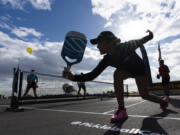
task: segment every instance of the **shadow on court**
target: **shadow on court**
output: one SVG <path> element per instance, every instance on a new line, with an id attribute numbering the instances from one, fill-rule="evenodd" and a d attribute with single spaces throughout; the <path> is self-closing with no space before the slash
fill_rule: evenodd
<path id="1" fill-rule="evenodd" d="M 176 108 L 180 108 L 180 99 L 172 98 L 171 97 L 170 105 L 171 103 L 173 107 L 174 106 Z"/>
<path id="2" fill-rule="evenodd" d="M 108 130 L 108 131 L 103 134 L 106 135 L 120 135 L 120 131 L 119 130 L 117 131 Z M 114 127 L 120 129 L 121 129 L 122 125 L 124 124 L 127 119 L 121 122 L 116 123 L 111 127 L 113 128 Z"/>
<path id="3" fill-rule="evenodd" d="M 159 114 L 152 115 L 147 118 L 144 119 L 142 123 L 142 128 L 141 126 L 139 134 L 146 134 L 148 135 L 152 133 L 159 133 L 163 135 L 168 135 L 168 132 L 167 134 L 166 129 L 162 128 L 163 127 L 159 124 L 158 120 L 165 118 L 170 114 L 178 114 L 178 112 L 168 109 L 167 110 Z M 113 128 L 114 126 L 115 130 L 113 131 L 114 130 L 109 130 L 103 134 L 106 135 L 118 135 L 123 134 L 118 130 L 116 132 L 116 128 L 118 129 L 122 129 L 121 128 L 126 121 L 126 120 L 119 123 L 114 124 L 112 127 Z"/>
<path id="4" fill-rule="evenodd" d="M 172 110 L 168 109 L 167 110 L 159 114 L 149 116 L 149 117 L 144 119 L 142 123 L 141 131 L 145 131 L 142 133 L 146 133 L 149 134 L 149 131 L 156 133 L 157 132 L 162 134 L 166 134 L 164 135 L 168 134 L 161 126 L 158 122 L 159 119 L 162 119 L 166 117 L 170 114 L 176 114 L 178 113 Z"/>

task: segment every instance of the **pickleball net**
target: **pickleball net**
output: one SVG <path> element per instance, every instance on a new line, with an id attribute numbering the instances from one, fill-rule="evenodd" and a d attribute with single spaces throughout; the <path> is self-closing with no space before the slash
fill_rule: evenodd
<path id="1" fill-rule="evenodd" d="M 21 104 L 35 103 L 40 102 L 40 103 L 45 102 L 47 103 L 50 102 L 67 101 L 85 99 L 104 98 L 115 97 L 114 92 L 113 83 L 109 82 L 95 81 L 91 81 L 85 82 L 86 90 L 86 95 L 84 95 L 84 91 L 82 88 L 79 95 L 78 93 L 78 89 L 79 90 L 77 83 L 78 82 L 73 82 L 63 78 L 62 76 L 56 74 L 42 73 L 36 72 L 36 74 L 38 78 L 38 82 L 36 90 L 38 98 L 35 98 L 32 87 L 28 94 L 29 95 L 23 96 L 26 90 L 27 86 L 27 77 L 30 72 L 26 71 L 20 71 L 19 82 L 19 86 L 17 94 L 18 96 L 18 100 L 19 100 Z M 127 95 L 128 91 L 128 87 L 129 86 L 125 85 L 124 86 L 125 95 Z"/>

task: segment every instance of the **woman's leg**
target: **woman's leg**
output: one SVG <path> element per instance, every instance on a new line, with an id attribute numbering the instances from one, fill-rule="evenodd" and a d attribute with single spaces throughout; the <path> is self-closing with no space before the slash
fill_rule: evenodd
<path id="1" fill-rule="evenodd" d="M 86 86 L 85 85 L 83 86 L 84 92 L 84 97 L 86 94 Z"/>
<path id="2" fill-rule="evenodd" d="M 162 78 L 162 83 L 164 91 L 165 96 L 168 97 L 169 97 L 169 84 L 170 78 Z"/>
<path id="3" fill-rule="evenodd" d="M 115 93 L 119 107 L 125 108 L 124 107 L 124 93 L 123 80 L 124 80 L 130 77 L 130 74 L 128 72 L 117 69 L 116 69 L 114 73 L 114 85 Z"/>
<path id="4" fill-rule="evenodd" d="M 140 94 L 143 99 L 151 101 L 157 103 L 164 104 L 164 101 L 162 99 L 155 95 L 149 93 L 148 86 L 148 80 L 147 76 L 139 76 L 141 77 L 137 77 L 135 78 L 138 89 Z"/>
<path id="5" fill-rule="evenodd" d="M 78 85 L 78 89 L 79 87 L 78 91 L 78 95 L 80 95 L 81 87 L 82 86 Z"/>
<path id="6" fill-rule="evenodd" d="M 169 97 L 170 93 L 169 95 L 169 84 L 167 84 L 163 86 L 165 96 L 168 97 Z"/>
<path id="7" fill-rule="evenodd" d="M 36 87 L 33 87 L 34 96 L 37 98 L 37 94 Z"/>
<path id="8" fill-rule="evenodd" d="M 124 106 L 124 93 L 123 80 L 128 79 L 126 78 L 130 77 L 130 74 L 128 72 L 119 70 L 120 69 L 116 69 L 116 71 L 114 73 L 114 84 L 115 94 L 117 99 L 118 105 L 119 105 L 117 110 L 115 111 L 114 115 L 112 115 L 111 119 L 111 123 L 112 123 L 124 120 L 128 118 L 128 116 L 126 110 Z"/>
<path id="9" fill-rule="evenodd" d="M 29 84 L 28 84 L 26 88 L 26 90 L 23 96 L 24 97 L 28 95 L 26 94 L 28 94 L 31 87 Z"/>

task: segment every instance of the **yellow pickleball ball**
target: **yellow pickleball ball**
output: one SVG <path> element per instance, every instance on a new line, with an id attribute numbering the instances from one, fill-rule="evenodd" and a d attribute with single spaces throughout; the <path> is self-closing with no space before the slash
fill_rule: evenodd
<path id="1" fill-rule="evenodd" d="M 31 54 L 33 52 L 32 48 L 27 48 L 27 50 L 26 48 L 27 52 Z"/>

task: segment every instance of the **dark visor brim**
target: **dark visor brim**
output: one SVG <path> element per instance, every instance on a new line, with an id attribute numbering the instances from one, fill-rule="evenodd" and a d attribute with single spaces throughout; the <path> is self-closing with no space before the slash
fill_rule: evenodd
<path id="1" fill-rule="evenodd" d="M 98 39 L 96 38 L 94 39 L 92 39 L 90 40 L 91 44 L 96 45 L 98 43 Z"/>

